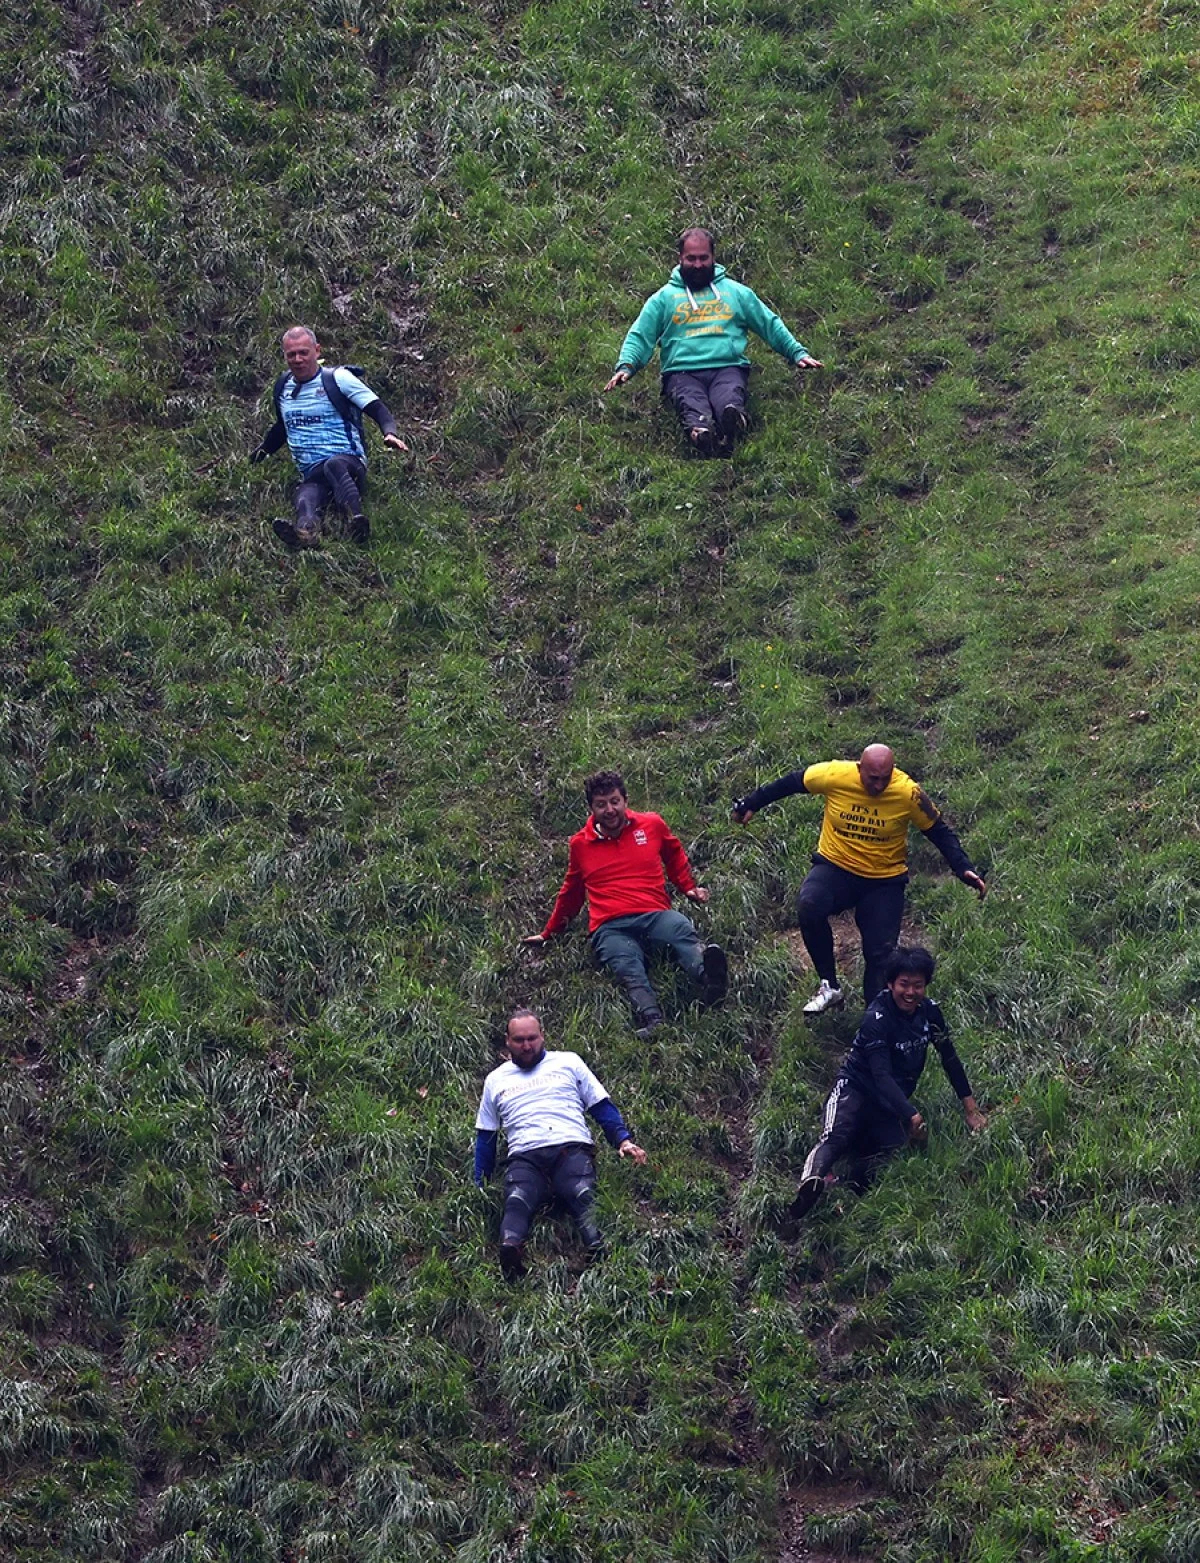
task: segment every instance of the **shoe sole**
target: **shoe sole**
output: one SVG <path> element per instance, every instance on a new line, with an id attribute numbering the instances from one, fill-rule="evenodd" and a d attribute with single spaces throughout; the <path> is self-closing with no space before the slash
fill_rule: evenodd
<path id="1" fill-rule="evenodd" d="M 803 1181 L 792 1204 L 788 1207 L 787 1216 L 793 1221 L 800 1221 L 811 1212 L 820 1201 L 825 1192 L 824 1178 L 813 1176 Z"/>
<path id="2" fill-rule="evenodd" d="M 748 420 L 746 414 L 739 409 L 731 408 L 726 408 L 722 415 L 721 422 L 722 432 L 726 440 L 732 443 L 738 438 L 746 434 L 748 427 Z"/>
<path id="3" fill-rule="evenodd" d="M 728 988 L 728 960 L 724 951 L 719 945 L 711 944 L 705 947 L 703 954 L 703 971 L 704 1003 L 711 1007 L 720 1003 L 726 995 Z"/>
<path id="4" fill-rule="evenodd" d="M 815 998 L 807 1003 L 803 1008 L 802 1013 L 808 1015 L 816 1015 L 824 1013 L 829 1009 L 842 1007 L 845 1001 L 844 994 L 838 990 L 838 997 L 831 996 L 824 999 L 820 1002 Z"/>
<path id="5" fill-rule="evenodd" d="M 519 1250 L 509 1245 L 502 1245 L 499 1260 L 502 1273 L 506 1281 L 513 1282 L 521 1279 L 525 1276 L 526 1270 L 523 1258 Z"/>
<path id="6" fill-rule="evenodd" d="M 348 525 L 348 534 L 351 541 L 359 546 L 364 546 L 370 541 L 370 525 L 368 519 L 364 516 L 352 517 Z"/>

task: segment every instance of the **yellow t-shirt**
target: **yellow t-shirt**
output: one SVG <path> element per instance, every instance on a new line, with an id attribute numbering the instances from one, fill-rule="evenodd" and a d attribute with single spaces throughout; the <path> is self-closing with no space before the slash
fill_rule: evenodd
<path id="1" fill-rule="evenodd" d="M 869 878 L 895 877 L 907 871 L 907 837 L 910 824 L 927 831 L 936 823 L 939 813 L 918 784 L 899 768 L 894 769 L 886 790 L 877 797 L 870 796 L 862 786 L 855 761 L 833 761 L 813 765 L 804 770 L 803 781 L 806 792 L 825 796 L 825 806 L 817 851 L 822 857 L 850 872 Z"/>

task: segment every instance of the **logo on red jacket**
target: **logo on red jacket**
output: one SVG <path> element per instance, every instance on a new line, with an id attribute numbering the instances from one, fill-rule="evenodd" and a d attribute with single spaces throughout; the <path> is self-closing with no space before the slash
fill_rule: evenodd
<path id="1" fill-rule="evenodd" d="M 648 844 L 648 837 L 646 831 L 642 828 L 636 828 L 634 836 L 635 845 L 644 845 Z"/>

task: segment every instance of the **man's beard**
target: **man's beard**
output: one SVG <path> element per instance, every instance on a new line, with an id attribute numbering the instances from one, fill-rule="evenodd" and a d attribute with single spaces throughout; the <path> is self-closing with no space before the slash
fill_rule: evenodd
<path id="1" fill-rule="evenodd" d="M 527 1063 L 522 1063 L 516 1059 L 513 1060 L 522 1071 L 528 1072 L 535 1068 L 545 1056 L 545 1048 L 543 1047 L 533 1059 Z"/>
<path id="2" fill-rule="evenodd" d="M 710 286 L 713 281 L 715 273 L 715 264 L 704 267 L 688 267 L 680 266 L 681 279 L 686 287 L 694 289 L 701 289 Z"/>

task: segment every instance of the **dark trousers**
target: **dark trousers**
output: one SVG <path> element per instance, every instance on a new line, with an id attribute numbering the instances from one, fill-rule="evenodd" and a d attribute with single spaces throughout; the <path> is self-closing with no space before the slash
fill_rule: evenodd
<path id="1" fill-rule="evenodd" d="M 332 498 L 349 516 L 362 512 L 362 494 L 366 477 L 366 464 L 351 453 L 330 458 L 309 472 L 297 487 L 294 495 L 297 531 L 308 534 L 319 534 L 322 514 Z"/>
<path id="2" fill-rule="evenodd" d="M 642 1017 L 661 1016 L 658 999 L 648 977 L 647 957 L 656 952 L 669 952 L 696 983 L 702 983 L 704 974 L 704 945 L 694 926 L 687 917 L 672 909 L 613 918 L 602 923 L 591 936 L 593 949 L 598 958 L 625 991 L 636 1014 Z"/>
<path id="3" fill-rule="evenodd" d="M 826 1176 L 840 1157 L 850 1158 L 847 1180 L 859 1193 L 865 1189 L 890 1157 L 908 1141 L 908 1133 L 903 1124 L 876 1101 L 847 1080 L 839 1078 L 825 1105 L 821 1136 L 805 1162 L 802 1178 Z"/>
<path id="4" fill-rule="evenodd" d="M 863 996 L 868 1004 L 883 987 L 883 968 L 886 956 L 899 939 L 908 874 L 876 880 L 849 872 L 814 854 L 813 867 L 803 882 L 797 898 L 797 918 L 803 940 L 818 976 L 834 985 L 837 981 L 833 939 L 829 921 L 832 915 L 853 908 L 861 937 L 864 962 Z"/>
<path id="5" fill-rule="evenodd" d="M 749 374 L 748 367 L 735 365 L 712 370 L 678 371 L 662 376 L 662 393 L 670 399 L 685 430 L 699 428 L 720 431 L 722 413 L 731 405 L 744 412 Z"/>
<path id="6" fill-rule="evenodd" d="M 594 1146 L 582 1144 L 566 1144 L 541 1148 L 509 1156 L 504 1177 L 505 1201 L 501 1226 L 502 1244 L 519 1245 L 526 1240 L 536 1211 L 555 1198 L 561 1201 L 574 1221 L 583 1240 L 591 1247 L 602 1241 L 593 1214 L 596 1178 Z"/>

